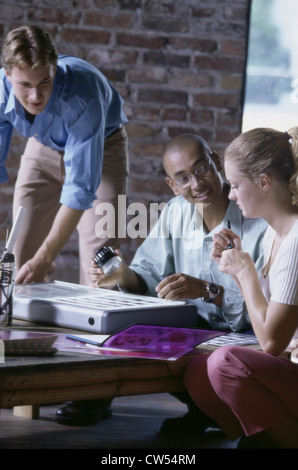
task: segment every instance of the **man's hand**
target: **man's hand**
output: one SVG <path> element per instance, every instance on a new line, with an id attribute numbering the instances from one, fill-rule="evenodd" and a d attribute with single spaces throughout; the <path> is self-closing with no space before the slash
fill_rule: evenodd
<path id="1" fill-rule="evenodd" d="M 205 288 L 206 282 L 202 281 L 202 280 L 183 273 L 177 273 L 172 275 L 168 276 L 159 283 L 156 287 L 156 291 L 159 298 L 164 298 L 170 300 L 176 300 L 193 299 L 204 296 L 207 293 Z"/>
<path id="2" fill-rule="evenodd" d="M 116 284 L 122 284 L 125 280 L 128 267 L 127 266 L 120 251 L 115 249 L 116 254 L 121 258 L 122 262 L 120 266 L 113 272 L 110 275 L 106 276 L 101 268 L 97 266 L 94 260 L 91 261 L 91 266 L 89 270 L 89 274 L 92 281 L 95 287 L 101 287 L 112 286 Z"/>
<path id="3" fill-rule="evenodd" d="M 23 283 L 44 282 L 48 274 L 52 271 L 53 263 L 56 257 L 70 237 L 77 225 L 83 213 L 83 211 L 72 209 L 64 205 L 61 205 L 57 213 L 50 231 L 42 244 L 35 254 L 34 257 L 27 261 L 18 271 L 16 279 L 17 284 Z"/>
<path id="4" fill-rule="evenodd" d="M 47 281 L 47 276 L 52 272 L 54 268 L 52 264 L 47 263 L 43 260 L 36 260 L 33 258 L 26 262 L 19 270 L 16 277 L 16 284 L 28 283 L 43 282 Z"/>
<path id="5" fill-rule="evenodd" d="M 91 279 L 94 283 L 94 287 L 102 287 L 111 286 L 119 284 L 121 288 L 130 292 L 137 294 L 145 294 L 147 287 L 143 280 L 130 268 L 127 266 L 121 253 L 119 250 L 115 250 L 116 254 L 122 259 L 122 263 L 114 272 L 107 276 L 103 272 L 101 268 L 97 266 L 93 259 L 91 262 L 91 266 L 89 272 Z"/>

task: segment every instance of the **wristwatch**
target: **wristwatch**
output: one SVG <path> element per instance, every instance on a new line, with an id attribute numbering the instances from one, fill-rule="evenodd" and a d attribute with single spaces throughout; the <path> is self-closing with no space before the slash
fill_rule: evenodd
<path id="1" fill-rule="evenodd" d="M 206 285 L 206 290 L 208 295 L 207 299 L 203 299 L 208 303 L 214 303 L 216 298 L 220 292 L 220 286 L 212 282 L 207 284 Z"/>

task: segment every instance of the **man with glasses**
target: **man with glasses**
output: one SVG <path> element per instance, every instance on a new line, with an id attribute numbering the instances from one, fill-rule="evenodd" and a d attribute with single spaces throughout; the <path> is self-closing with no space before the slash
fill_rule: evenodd
<path id="1" fill-rule="evenodd" d="M 117 284 L 127 291 L 140 294 L 155 295 L 159 297 L 174 300 L 186 299 L 196 305 L 198 313 L 198 328 L 204 328 L 232 332 L 241 332 L 251 329 L 246 307 L 241 294 L 231 277 L 219 272 L 217 264 L 211 259 L 212 235 L 220 230 L 222 226 L 229 227 L 241 237 L 243 250 L 249 252 L 254 260 L 258 269 L 261 268 L 262 249 L 261 245 L 266 223 L 260 219 L 245 219 L 235 201 L 228 200 L 229 186 L 221 174 L 222 164 L 218 154 L 211 151 L 204 139 L 194 134 L 183 134 L 175 137 L 164 149 L 163 164 L 166 175 L 166 182 L 171 188 L 175 196 L 164 208 L 158 222 L 137 251 L 129 268 L 123 261 L 120 268 L 107 277 L 95 266 L 89 271 L 96 287 Z M 180 394 L 176 397 L 188 405 L 189 412 L 182 417 L 165 420 L 160 430 L 161 434 L 184 435 L 202 432 L 212 424 L 192 403 L 189 397 Z"/>

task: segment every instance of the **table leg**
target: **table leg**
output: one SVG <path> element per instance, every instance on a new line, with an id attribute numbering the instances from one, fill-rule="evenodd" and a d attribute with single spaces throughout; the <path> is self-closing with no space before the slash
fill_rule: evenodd
<path id="1" fill-rule="evenodd" d="M 39 419 L 39 408 L 41 408 L 37 405 L 31 405 L 29 406 L 15 406 L 13 409 L 13 414 L 16 416 L 34 420 L 35 419 Z"/>

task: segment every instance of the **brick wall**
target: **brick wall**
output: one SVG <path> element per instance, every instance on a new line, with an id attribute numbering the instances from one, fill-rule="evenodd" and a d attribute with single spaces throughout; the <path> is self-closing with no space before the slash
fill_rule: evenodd
<path id="1" fill-rule="evenodd" d="M 130 174 L 127 204 L 137 201 L 148 207 L 151 202 L 167 201 L 171 196 L 162 176 L 161 159 L 163 145 L 172 137 L 183 132 L 196 132 L 207 140 L 213 149 L 222 154 L 224 148 L 240 130 L 241 124 L 243 85 L 246 54 L 247 20 L 249 0 L 186 0 L 182 1 L 170 0 L 37 0 L 31 1 L 9 0 L 1 3 L 0 34 L 2 39 L 10 29 L 24 23 L 36 23 L 51 33 L 60 52 L 76 55 L 89 61 L 102 70 L 120 92 L 125 100 L 125 110 L 130 122 L 127 127 L 130 143 Z M 11 227 L 11 200 L 21 152 L 25 141 L 18 135 L 14 135 L 7 166 L 11 180 L 1 188 L 0 224 L 2 239 L 7 228 Z M 75 281 L 77 269 L 77 241 L 75 233 L 57 260 L 60 277 Z M 124 239 L 122 250 L 128 263 L 141 239 Z"/>

